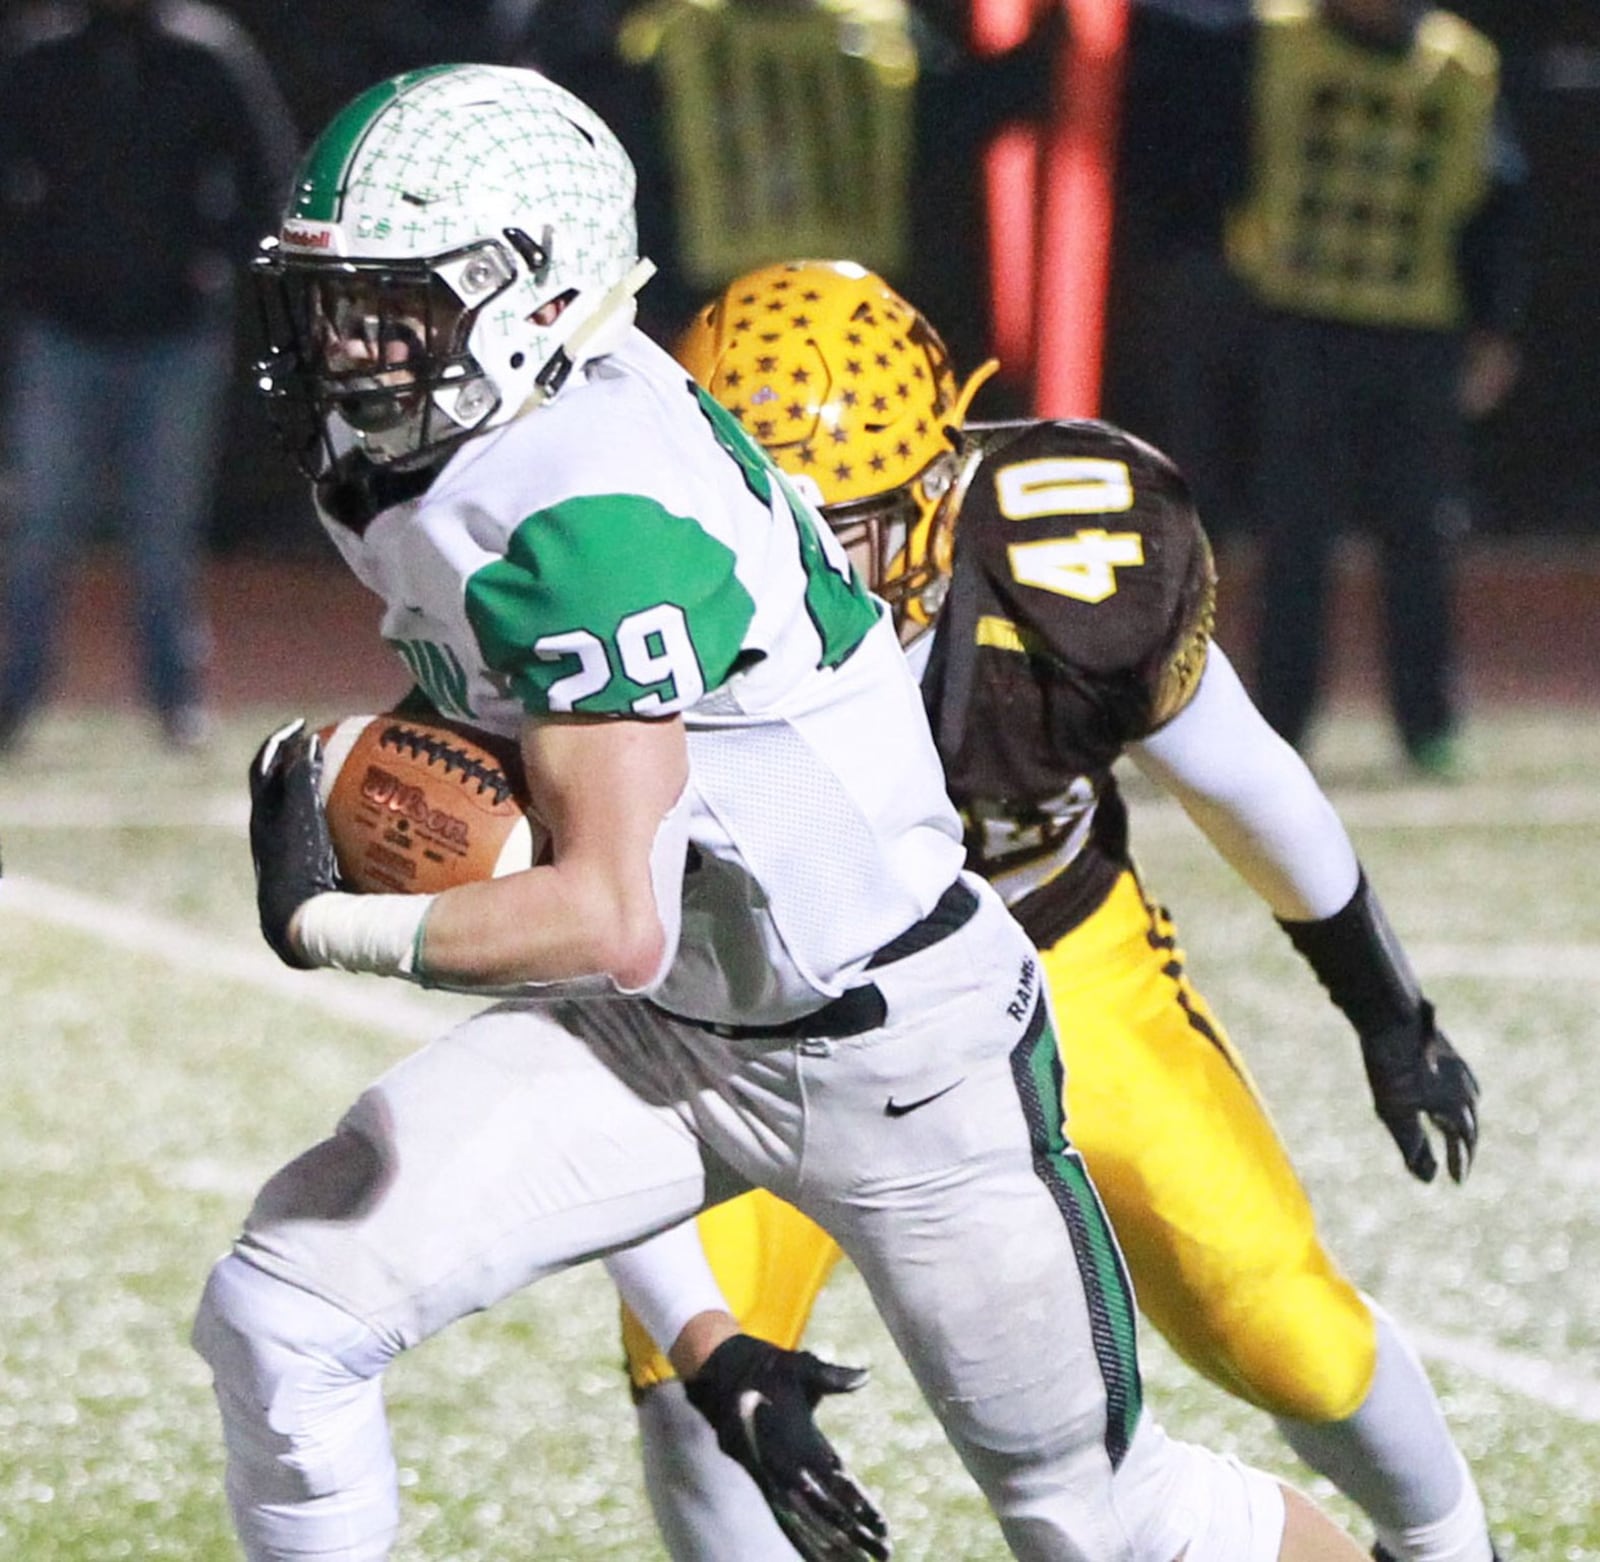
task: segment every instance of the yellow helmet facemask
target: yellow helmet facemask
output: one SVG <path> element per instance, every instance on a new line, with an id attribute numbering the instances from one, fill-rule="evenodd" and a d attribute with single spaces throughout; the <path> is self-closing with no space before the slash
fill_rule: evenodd
<path id="1" fill-rule="evenodd" d="M 936 610 L 950 567 L 956 506 L 945 502 L 958 486 L 961 426 L 975 391 L 998 367 L 988 362 L 959 389 L 943 341 L 927 319 L 876 275 L 853 263 L 805 261 L 767 266 L 739 277 L 697 315 L 675 348 L 679 361 L 716 397 L 816 503 L 847 548 L 864 550 L 868 582 L 901 617 L 925 624 Z"/>

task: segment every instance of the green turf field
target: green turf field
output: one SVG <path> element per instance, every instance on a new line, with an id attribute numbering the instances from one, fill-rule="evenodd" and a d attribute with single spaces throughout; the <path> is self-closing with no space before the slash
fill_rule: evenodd
<path id="1" fill-rule="evenodd" d="M 230 722 L 216 753 L 197 763 L 158 753 L 133 718 L 55 715 L 0 773 L 0 1008 L 6 1081 L 0 1107 L 0 1557 L 25 1562 L 105 1562 L 112 1558 L 223 1559 L 233 1554 L 220 1497 L 219 1435 L 203 1368 L 184 1343 L 197 1291 L 263 1176 L 327 1129 L 372 1075 L 461 1005 L 384 982 L 283 972 L 254 933 L 242 771 L 277 711 Z M 1479 720 L 1474 777 L 1449 788 L 1415 786 L 1396 774 L 1385 733 L 1347 717 L 1323 741 L 1318 762 L 1452 1035 L 1485 1085 L 1480 1162 L 1465 1190 L 1412 1184 L 1370 1111 L 1354 1041 L 1267 916 L 1171 805 L 1136 788 L 1135 837 L 1147 875 L 1178 917 L 1194 975 L 1247 1053 L 1316 1199 L 1329 1242 L 1355 1276 L 1416 1331 L 1512 1562 L 1600 1559 L 1600 1157 L 1594 1133 L 1600 1064 L 1600 723 L 1572 712 Z M 460 1326 L 396 1365 L 389 1390 L 406 1506 L 401 1557 L 436 1561 L 659 1558 L 642 1495 L 607 1282 L 580 1271 Z M 924 1411 L 851 1274 L 841 1273 L 826 1292 L 809 1341 L 819 1351 L 875 1368 L 871 1386 L 823 1420 L 888 1512 L 904 1562 L 1002 1557 L 984 1508 Z M 1143 1345 L 1148 1398 L 1171 1428 L 1305 1479 L 1262 1419 L 1198 1382 L 1147 1331 Z"/>

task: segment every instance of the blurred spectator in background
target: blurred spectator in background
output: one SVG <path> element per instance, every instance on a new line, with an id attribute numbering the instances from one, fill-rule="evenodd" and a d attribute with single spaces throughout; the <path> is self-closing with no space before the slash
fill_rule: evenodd
<path id="1" fill-rule="evenodd" d="M 663 339 L 672 337 L 706 296 L 752 266 L 789 254 L 858 254 L 898 275 L 906 250 L 907 187 L 916 63 L 905 6 L 897 0 L 652 0 L 614 9 L 610 28 L 600 28 L 592 6 L 587 23 L 568 28 L 559 20 L 568 5 L 541 5 L 533 61 L 588 101 L 616 130 L 638 169 L 640 247 L 661 269 L 641 305 L 642 323 Z"/>
<path id="2" fill-rule="evenodd" d="M 405 71 L 443 63 L 473 62 L 508 65 L 525 55 L 535 23 L 547 8 L 546 0 L 346 0 L 342 5 L 320 0 L 290 23 L 303 35 L 309 54 L 304 63 L 322 77 L 323 91 L 301 108 L 300 123 L 323 123 L 353 93 L 371 83 Z M 597 9 L 604 11 L 610 0 L 592 0 Z M 284 84 L 302 90 L 305 84 L 298 80 Z M 275 0 L 254 0 L 258 7 Z"/>
<path id="3" fill-rule="evenodd" d="M 1445 777 L 1459 768 L 1452 559 L 1467 519 L 1465 422 L 1495 410 L 1515 382 L 1519 358 L 1511 336 L 1526 297 L 1524 165 L 1500 100 L 1496 48 L 1458 16 L 1416 0 L 1259 0 L 1253 18 L 1231 27 L 1203 27 L 1165 10 L 1132 74 L 1130 151 L 1146 181 L 1145 200 L 1190 235 L 1222 230 L 1210 217 L 1225 207 L 1227 265 L 1258 306 L 1248 343 L 1257 390 L 1249 433 L 1251 510 L 1263 544 L 1255 693 L 1262 712 L 1290 743 L 1305 748 L 1317 703 L 1330 561 L 1341 527 L 1354 520 L 1374 534 L 1380 558 L 1389 698 L 1404 750 L 1420 773 Z M 1174 452 L 1196 470 L 1217 459 L 1219 441 L 1174 438 Z"/>
<path id="4" fill-rule="evenodd" d="M 0 269 L 12 318 L 6 428 L 16 499 L 5 595 L 5 661 L 0 677 L 0 753 L 13 746 L 46 693 L 66 560 L 94 532 L 106 486 L 115 492 L 142 648 L 144 689 L 168 742 L 182 748 L 203 741 L 207 725 L 202 682 L 207 632 L 197 595 L 198 553 L 212 492 L 233 352 L 233 293 L 240 264 L 271 225 L 286 192 L 296 146 L 287 111 L 254 44 L 226 13 L 194 0 L 94 0 L 29 9 L 10 27 L 0 59 Z"/>
<path id="5" fill-rule="evenodd" d="M 997 349 L 989 301 L 1012 280 L 996 272 L 991 237 L 986 152 L 1003 130 L 1024 124 L 1042 132 L 1058 114 L 1057 83 L 1069 43 L 1068 0 L 1032 0 L 1028 32 L 1014 47 L 979 53 L 972 44 L 973 0 L 923 0 L 912 7 L 919 62 L 908 231 L 912 242 L 903 287 L 939 327 L 956 362 L 979 363 Z M 985 388 L 981 405 L 990 416 L 1028 413 L 1028 365 L 1002 362 L 1000 375 Z"/>
<path id="6" fill-rule="evenodd" d="M 998 56 L 980 58 L 968 47 L 968 6 L 952 0 L 635 0 L 540 0 L 535 9 L 528 60 L 592 104 L 615 129 L 639 171 L 640 248 L 661 268 L 641 302 L 641 324 L 663 340 L 672 340 L 705 298 L 748 269 L 793 256 L 849 256 L 947 308 L 952 338 L 976 361 L 987 349 L 985 319 L 972 302 L 984 297 L 981 148 L 1002 124 L 1046 111 L 1054 56 L 1064 38 L 1064 6 L 1046 3 L 1027 42 Z"/>
<path id="7" fill-rule="evenodd" d="M 623 64 L 651 73 L 659 98 L 658 134 L 632 150 L 650 160 L 641 171 L 641 225 L 659 234 L 659 255 L 678 326 L 704 297 L 747 269 L 785 254 L 860 255 L 867 264 L 901 274 L 907 248 L 907 201 L 916 63 L 905 6 L 893 0 L 661 0 L 632 11 L 620 29 L 616 45 Z"/>
<path id="8" fill-rule="evenodd" d="M 1282 736 L 1303 747 L 1317 699 L 1330 554 L 1347 505 L 1376 535 L 1381 566 L 1389 697 L 1404 749 L 1420 772 L 1446 777 L 1458 768 L 1452 558 L 1466 522 L 1464 418 L 1479 418 L 1497 408 L 1516 378 L 1517 358 L 1510 333 L 1523 295 L 1515 265 L 1522 158 L 1497 111 L 1497 56 L 1493 44 L 1452 13 L 1406 0 L 1322 0 L 1320 7 L 1272 3 L 1262 13 L 1253 78 L 1252 184 L 1229 232 L 1229 255 L 1266 310 L 1260 341 L 1262 382 L 1255 504 L 1264 542 L 1256 671 L 1260 707 Z"/>
<path id="9" fill-rule="evenodd" d="M 1108 310 L 1107 415 L 1168 451 L 1188 476 L 1199 511 L 1213 537 L 1223 543 L 1248 526 L 1256 385 L 1253 310 L 1248 294 L 1227 263 L 1223 242 L 1227 210 L 1243 193 L 1247 174 L 1250 47 L 1249 0 L 1137 0 L 1130 14 L 1117 167 L 1115 257 Z"/>

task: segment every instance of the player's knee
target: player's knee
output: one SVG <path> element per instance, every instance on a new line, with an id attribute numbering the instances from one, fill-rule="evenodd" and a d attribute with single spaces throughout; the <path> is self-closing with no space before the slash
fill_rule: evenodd
<path id="1" fill-rule="evenodd" d="M 1228 1456 L 1170 1438 L 1145 1418 L 1118 1476 L 1117 1511 L 1126 1524 L 1129 1549 L 1133 1557 L 1157 1559 L 1182 1558 L 1182 1562 L 1276 1562 L 1285 1526 L 1284 1490 L 1275 1479 Z"/>
<path id="2" fill-rule="evenodd" d="M 1312 1270 L 1266 1277 L 1261 1284 L 1226 1288 L 1209 1308 L 1193 1308 L 1168 1335 L 1190 1361 L 1219 1385 L 1274 1415 L 1314 1423 L 1338 1421 L 1354 1413 L 1369 1392 L 1376 1366 L 1376 1333 L 1371 1313 L 1352 1285 L 1337 1274 Z"/>
<path id="3" fill-rule="evenodd" d="M 1371 1312 L 1351 1285 L 1338 1276 L 1311 1275 L 1281 1286 L 1261 1312 L 1242 1357 L 1250 1388 L 1250 1397 L 1273 1415 L 1316 1423 L 1341 1421 L 1355 1412 L 1369 1393 L 1377 1363 L 1377 1335 Z"/>
<path id="4" fill-rule="evenodd" d="M 233 1254 L 215 1264 L 201 1299 L 191 1337 L 194 1348 L 211 1368 L 232 1455 L 260 1467 L 275 1465 L 304 1490 L 317 1491 L 321 1483 L 302 1454 L 322 1442 L 347 1405 L 371 1388 L 394 1352 L 372 1329 L 334 1305 L 270 1275 Z"/>

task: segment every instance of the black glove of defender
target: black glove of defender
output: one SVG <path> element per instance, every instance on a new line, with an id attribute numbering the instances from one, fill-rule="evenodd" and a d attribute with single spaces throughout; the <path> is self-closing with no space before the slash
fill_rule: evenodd
<path id="1" fill-rule="evenodd" d="M 315 734 L 305 732 L 303 720 L 295 720 L 267 737 L 250 764 L 249 779 L 251 802 L 250 841 L 256 879 L 259 921 L 266 941 L 287 965 L 307 969 L 310 963 L 291 944 L 287 930 L 294 912 L 315 894 L 340 888 L 337 865 L 318 788 L 322 764 L 321 745 Z"/>
<path id="2" fill-rule="evenodd" d="M 1409 1172 L 1423 1182 L 1432 1182 L 1437 1172 L 1437 1160 L 1423 1124 L 1425 1116 L 1444 1140 L 1450 1177 L 1459 1185 L 1470 1169 L 1478 1134 L 1477 1103 L 1479 1088 L 1474 1073 L 1435 1024 L 1433 1004 L 1423 999 L 1412 1021 L 1361 1037 L 1362 1053 L 1376 1111 L 1399 1148 Z"/>
<path id="3" fill-rule="evenodd" d="M 1328 917 L 1311 921 L 1280 920 L 1280 925 L 1357 1032 L 1377 1114 L 1395 1141 L 1412 1176 L 1429 1183 L 1437 1174 L 1437 1161 L 1422 1119 L 1426 1118 L 1444 1139 L 1451 1178 L 1460 1184 L 1469 1172 L 1478 1137 L 1478 1084 L 1471 1070 L 1436 1025 L 1433 1006 L 1422 996 L 1419 983 L 1364 871 L 1359 871 L 1356 889 L 1344 907 Z"/>
<path id="4" fill-rule="evenodd" d="M 685 1386 L 688 1398 L 714 1428 L 720 1448 L 750 1472 L 787 1538 L 806 1562 L 882 1562 L 891 1555 L 885 1519 L 847 1470 L 811 1415 L 822 1396 L 856 1390 L 868 1377 L 866 1369 L 835 1366 L 808 1352 L 790 1352 L 744 1333 L 724 1341 Z"/>

